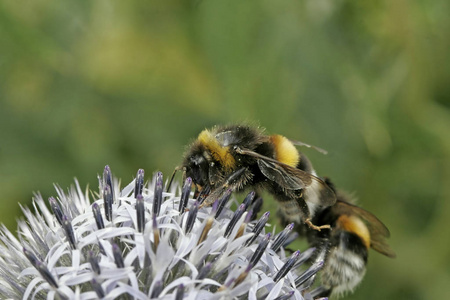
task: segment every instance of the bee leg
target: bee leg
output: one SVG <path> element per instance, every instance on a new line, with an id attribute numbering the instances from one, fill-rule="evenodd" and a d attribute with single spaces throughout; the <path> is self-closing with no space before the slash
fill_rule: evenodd
<path id="1" fill-rule="evenodd" d="M 201 190 L 199 194 L 198 192 L 197 198 L 196 198 L 200 205 L 201 204 L 202 204 L 204 200 L 208 197 L 211 191 L 211 190 L 210 186 L 206 186 L 202 189 Z"/>
<path id="2" fill-rule="evenodd" d="M 231 174 L 225 182 L 222 188 L 227 188 L 231 185 L 232 185 L 238 181 L 239 181 L 239 177 L 246 171 L 246 168 L 244 167 L 241 168 Z"/>
<path id="3" fill-rule="evenodd" d="M 200 193 L 199 189 L 196 183 L 195 185 L 193 197 L 194 199 L 198 199 L 198 198 L 200 194 Z"/>
<path id="4" fill-rule="evenodd" d="M 215 201 L 221 197 L 226 190 L 225 188 L 216 189 L 212 192 L 208 194 L 207 194 L 200 192 L 200 193 L 197 199 L 198 199 L 199 203 L 200 203 L 199 208 L 201 208 L 205 206 L 211 206 Z"/>
<path id="5" fill-rule="evenodd" d="M 314 230 L 321 231 L 323 229 L 331 229 L 331 226 L 329 225 L 323 225 L 319 226 L 315 225 L 311 222 L 311 217 L 309 217 L 303 222 L 307 225 L 312 229 Z"/>
<path id="6" fill-rule="evenodd" d="M 255 192 L 255 196 L 254 199 L 251 204 L 251 208 L 253 212 L 253 214 L 251 218 L 252 221 L 256 219 L 262 208 L 263 204 L 263 199 L 259 194 L 258 192 Z"/>
<path id="7" fill-rule="evenodd" d="M 179 166 L 177 166 L 174 170 L 170 179 L 167 186 L 166 191 L 167 192 L 169 192 L 170 188 L 177 171 L 179 171 L 185 169 Z M 183 174 L 185 177 L 185 170 Z"/>
<path id="8" fill-rule="evenodd" d="M 184 167 L 181 169 L 183 170 L 182 177 L 182 182 L 183 184 L 186 180 L 186 168 Z"/>
<path id="9" fill-rule="evenodd" d="M 320 231 L 323 229 L 331 229 L 330 225 L 324 225 L 318 226 L 312 223 L 312 219 L 308 206 L 305 201 L 301 194 L 297 199 L 297 203 L 302 213 L 302 219 L 304 223 L 304 224 L 308 225 L 308 227 L 314 230 Z"/>
<path id="10" fill-rule="evenodd" d="M 230 190 L 235 191 L 239 186 L 239 178 L 247 169 L 244 167 L 233 172 L 222 185 L 215 189 L 212 193 L 208 195 L 204 201 L 200 204 L 199 208 L 212 205 L 227 189 L 232 189 Z"/>

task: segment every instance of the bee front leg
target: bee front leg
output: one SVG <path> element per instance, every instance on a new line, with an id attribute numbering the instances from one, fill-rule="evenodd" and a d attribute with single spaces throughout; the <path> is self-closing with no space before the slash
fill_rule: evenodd
<path id="1" fill-rule="evenodd" d="M 223 188 L 227 189 L 225 188 L 233 187 L 233 192 L 238 186 L 243 185 L 243 183 L 246 179 L 244 173 L 247 169 L 248 168 L 243 167 L 233 172 L 227 179 L 223 185 Z"/>
<path id="2" fill-rule="evenodd" d="M 213 190 L 206 198 L 200 206 L 200 208 L 204 206 L 210 206 L 218 199 L 229 189 L 232 191 L 234 191 L 239 188 L 240 185 L 242 185 L 242 180 L 244 172 L 248 169 L 244 167 L 237 170 L 230 174 L 223 184 Z"/>
<path id="3" fill-rule="evenodd" d="M 175 176 L 178 171 L 183 170 L 183 183 L 185 180 L 186 174 L 186 170 L 185 168 L 181 166 L 177 166 L 174 170 L 171 176 L 166 188 L 166 192 L 169 192 L 173 181 Z"/>
<path id="4" fill-rule="evenodd" d="M 207 196 L 204 199 L 201 203 L 199 207 L 200 208 L 202 208 L 204 206 L 211 206 L 215 201 L 221 197 L 226 190 L 225 188 L 220 188 L 216 189 Z"/>

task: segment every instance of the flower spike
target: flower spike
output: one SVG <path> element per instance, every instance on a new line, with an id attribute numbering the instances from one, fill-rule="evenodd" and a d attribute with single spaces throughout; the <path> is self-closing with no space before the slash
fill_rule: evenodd
<path id="1" fill-rule="evenodd" d="M 24 207 L 26 221 L 19 221 L 18 239 L 4 227 L 0 228 L 0 299 L 65 299 L 118 298 L 147 299 L 151 297 L 181 300 L 195 298 L 201 295 L 203 299 L 218 298 L 259 299 L 265 295 L 274 294 L 273 298 L 302 300 L 300 292 L 292 293 L 292 281 L 280 279 L 288 277 L 296 279 L 300 289 L 305 293 L 305 287 L 312 282 L 316 269 L 308 270 L 304 276 L 296 269 L 313 251 L 297 252 L 287 260 L 267 248 L 271 242 L 271 234 L 264 232 L 269 213 L 265 213 L 257 222 L 251 221 L 258 210 L 253 201 L 254 193 L 249 193 L 236 211 L 230 209 L 231 190 L 226 191 L 214 202 L 213 207 L 199 205 L 202 198 L 210 196 L 206 192 L 197 200 L 191 198 L 192 179 L 187 179 L 181 188 L 174 185 L 170 192 L 163 195 L 168 203 L 162 203 L 162 174 L 158 173 L 150 184 L 156 188 L 152 191 L 143 187 L 144 170 L 138 171 L 135 181 L 119 190 L 119 181 L 112 178 L 110 168 L 106 166 L 100 181 L 100 196 L 89 200 L 77 184 L 66 194 L 58 188 L 58 196 L 63 202 L 52 197 L 48 207 L 40 196 L 34 199 L 34 212 Z M 279 250 L 284 246 L 278 235 L 274 243 Z M 176 196 L 177 187 L 182 196 Z"/>

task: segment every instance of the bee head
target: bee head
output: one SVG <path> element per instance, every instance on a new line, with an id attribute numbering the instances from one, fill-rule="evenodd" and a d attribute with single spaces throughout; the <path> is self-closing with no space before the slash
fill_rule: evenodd
<path id="1" fill-rule="evenodd" d="M 184 166 L 186 171 L 186 176 L 191 178 L 195 184 L 199 185 L 199 186 L 203 187 L 208 184 L 208 168 L 209 162 L 202 153 L 191 153 L 191 155 L 187 156 L 185 160 Z"/>

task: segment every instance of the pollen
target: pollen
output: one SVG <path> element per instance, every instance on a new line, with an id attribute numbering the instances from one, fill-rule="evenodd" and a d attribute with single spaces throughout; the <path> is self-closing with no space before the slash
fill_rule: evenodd
<path id="1" fill-rule="evenodd" d="M 222 147 L 217 140 L 213 134 L 208 130 L 203 130 L 199 135 L 197 140 L 202 144 L 208 149 L 215 160 L 220 162 L 223 167 L 228 171 L 234 169 L 235 165 L 235 160 L 233 156 L 229 153 L 229 147 Z"/>
<path id="2" fill-rule="evenodd" d="M 297 166 L 300 160 L 300 156 L 297 150 L 293 144 L 285 137 L 280 135 L 272 135 L 270 137 L 271 141 L 275 147 L 275 158 L 279 161 L 290 166 L 295 167 Z"/>
<path id="3" fill-rule="evenodd" d="M 362 240 L 365 246 L 368 248 L 370 247 L 370 233 L 367 227 L 361 219 L 355 216 L 341 215 L 343 216 L 340 216 L 337 222 L 337 226 L 347 231 L 355 234 L 359 236 Z"/>

